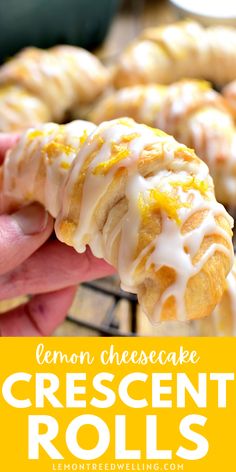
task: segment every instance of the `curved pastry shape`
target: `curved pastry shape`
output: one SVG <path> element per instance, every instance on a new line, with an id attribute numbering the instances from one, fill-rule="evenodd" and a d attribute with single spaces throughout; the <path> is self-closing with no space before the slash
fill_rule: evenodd
<path id="1" fill-rule="evenodd" d="M 34 125 L 37 117 L 37 122 L 53 120 L 61 123 L 66 113 L 71 112 L 82 104 L 91 102 L 104 90 L 109 81 L 108 72 L 94 55 L 83 49 L 71 46 L 57 46 L 47 50 L 43 50 L 35 48 L 27 48 L 7 62 L 0 69 L 0 98 L 1 102 L 0 113 L 0 120 L 1 130 L 8 131 L 25 128 Z M 11 119 L 11 112 L 9 103 L 14 102 L 14 120 Z M 26 121 L 26 108 L 28 112 Z"/>
<path id="2" fill-rule="evenodd" d="M 3 205 L 5 198 L 15 198 L 15 204 L 22 205 L 35 200 L 43 204 L 56 220 L 55 228 L 58 239 L 73 247 L 79 252 L 84 252 L 88 244 L 94 255 L 105 259 L 116 267 L 120 276 L 122 288 L 137 294 L 142 307 L 154 323 L 164 319 L 190 319 L 205 316 L 211 312 L 222 296 L 225 284 L 225 278 L 230 270 L 233 256 L 231 237 L 232 220 L 222 205 L 215 200 L 213 184 L 206 165 L 189 149 L 161 131 L 137 123 L 130 119 L 119 119 L 103 123 L 96 127 L 92 124 L 78 121 L 65 126 L 50 124 L 26 131 L 16 146 L 8 153 L 2 169 Z"/>
<path id="3" fill-rule="evenodd" d="M 136 85 L 123 88 L 119 90 L 113 91 L 108 95 L 100 99 L 90 111 L 88 115 L 89 119 L 95 123 L 99 124 L 104 121 L 111 120 L 117 118 L 121 118 L 125 116 L 133 118 L 137 122 L 145 124 L 154 128 L 157 116 L 160 112 L 165 101 L 168 91 L 168 87 L 164 85 L 154 84 L 149 84 L 147 85 Z"/>
<path id="4" fill-rule="evenodd" d="M 217 199 L 223 203 L 234 207 L 236 200 L 236 134 L 234 116 L 227 103 L 222 96 L 211 88 L 208 82 L 190 79 L 181 81 L 169 86 L 159 85 L 139 85 L 122 89 L 101 100 L 90 114 L 89 119 L 96 123 L 122 116 L 128 116 L 153 127 L 159 128 L 172 135 L 179 141 L 194 149 L 199 156 L 207 163 L 214 181 Z"/>
<path id="5" fill-rule="evenodd" d="M 235 64 L 236 52 L 236 32 L 235 28 L 216 26 L 205 29 L 199 24 L 193 21 L 183 21 L 169 25 L 145 29 L 139 38 L 129 45 L 120 58 L 114 74 L 114 83 L 117 88 L 136 84 L 155 83 L 169 84 L 182 78 L 205 78 L 219 85 L 223 85 L 235 79 L 236 77 L 236 68 Z"/>

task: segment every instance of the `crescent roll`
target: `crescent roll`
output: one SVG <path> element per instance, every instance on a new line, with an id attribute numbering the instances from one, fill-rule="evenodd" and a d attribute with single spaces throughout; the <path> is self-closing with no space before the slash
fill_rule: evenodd
<path id="1" fill-rule="evenodd" d="M 222 93 L 225 98 L 228 102 L 234 114 L 235 117 L 236 113 L 236 80 L 235 80 L 231 82 L 223 88 Z"/>
<path id="2" fill-rule="evenodd" d="M 139 85 L 125 88 L 114 92 L 100 101 L 89 114 L 89 119 L 98 124 L 102 121 L 123 116 L 128 116 L 153 127 L 159 128 L 172 135 L 179 141 L 194 149 L 199 156 L 207 163 L 214 181 L 217 199 L 223 203 L 234 207 L 236 200 L 236 133 L 234 116 L 226 101 L 220 94 L 213 90 L 208 82 L 188 79 L 180 81 L 169 86 L 159 85 Z"/>
<path id="3" fill-rule="evenodd" d="M 169 84 L 182 78 L 204 78 L 218 85 L 223 85 L 235 79 L 236 77 L 236 31 L 234 28 L 219 26 L 210 27 L 205 29 L 197 22 L 187 20 L 164 26 L 148 28 L 143 31 L 140 37 L 128 46 L 119 59 L 114 74 L 114 85 L 118 88 L 137 84 L 156 83 Z"/>
<path id="4" fill-rule="evenodd" d="M 109 79 L 108 71 L 94 55 L 83 49 L 71 46 L 57 46 L 47 50 L 43 50 L 31 47 L 24 50 L 3 65 L 0 69 L 0 130 L 5 131 L 13 131 L 35 125 L 41 122 L 53 120 L 60 122 L 64 119 L 67 113 L 73 114 L 73 110 L 94 100 L 107 86 Z"/>
<path id="5" fill-rule="evenodd" d="M 12 204 L 15 208 L 34 201 L 40 202 L 55 219 L 55 230 L 59 240 L 73 247 L 82 254 L 89 245 L 95 257 L 103 258 L 116 267 L 121 280 L 121 285 L 123 289 L 137 294 L 141 306 L 154 323 L 167 319 L 192 319 L 208 315 L 220 300 L 225 287 L 225 279 L 232 265 L 233 255 L 231 236 L 232 220 L 222 205 L 217 202 L 214 195 L 213 183 L 205 163 L 198 158 L 193 151 L 161 131 L 137 123 L 131 119 L 126 118 L 105 122 L 96 127 L 93 123 L 77 121 L 64 126 L 51 123 L 26 131 L 13 149 L 9 151 L 2 167 L 2 211 Z"/>
<path id="6" fill-rule="evenodd" d="M 236 258 L 234 261 L 233 267 L 226 279 L 226 288 L 221 301 L 216 307 L 212 315 L 212 319 L 215 331 L 217 335 L 224 336 L 236 336 Z"/>

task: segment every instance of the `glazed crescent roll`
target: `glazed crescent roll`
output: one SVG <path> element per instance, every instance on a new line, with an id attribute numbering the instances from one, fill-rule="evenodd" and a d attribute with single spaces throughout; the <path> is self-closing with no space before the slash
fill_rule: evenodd
<path id="1" fill-rule="evenodd" d="M 55 219 L 55 229 L 58 239 L 73 247 L 82 254 L 89 245 L 95 257 L 103 258 L 117 268 L 123 289 L 137 294 L 141 306 L 154 323 L 166 319 L 186 320 L 208 315 L 220 300 L 225 287 L 225 279 L 231 267 L 233 255 L 231 235 L 232 220 L 224 208 L 215 198 L 213 184 L 206 165 L 191 150 L 163 132 L 137 123 L 131 119 L 124 118 L 102 123 L 97 127 L 91 123 L 79 121 L 62 126 L 50 123 L 25 132 L 16 146 L 8 153 L 2 169 L 2 210 L 20 206 L 35 201 L 40 202 Z"/>
<path id="2" fill-rule="evenodd" d="M 89 119 L 98 124 L 102 121 L 123 116 L 128 116 L 153 127 L 159 128 L 172 135 L 179 141 L 194 149 L 199 156 L 207 163 L 214 181 L 217 199 L 223 203 L 235 207 L 236 197 L 236 132 L 234 116 L 226 101 L 220 94 L 213 90 L 208 82 L 188 79 L 177 82 L 169 86 L 148 84 L 129 87 L 114 92 L 100 101 L 89 114 Z"/>
<path id="3" fill-rule="evenodd" d="M 0 68 L 0 130 L 5 131 L 13 131 L 35 125 L 41 122 L 53 120 L 60 122 L 64 119 L 67 113 L 73 114 L 73 110 L 94 100 L 107 86 L 109 78 L 108 72 L 94 55 L 83 49 L 71 46 L 57 46 L 47 50 L 43 50 L 31 47 L 23 50 Z"/>
<path id="4" fill-rule="evenodd" d="M 116 67 L 114 75 L 114 83 L 117 88 L 136 84 L 155 83 L 169 84 L 174 81 L 184 78 L 204 78 L 213 82 L 218 85 L 223 85 L 231 81 L 236 78 L 236 31 L 234 28 L 219 26 L 210 27 L 206 29 L 196 22 L 187 20 L 168 25 L 150 28 L 146 29 L 142 32 L 141 36 L 128 46 L 121 56 Z"/>

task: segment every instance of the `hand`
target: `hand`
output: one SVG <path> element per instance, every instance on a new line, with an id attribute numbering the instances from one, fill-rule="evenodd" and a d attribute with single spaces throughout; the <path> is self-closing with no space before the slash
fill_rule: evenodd
<path id="1" fill-rule="evenodd" d="M 5 336 L 49 336 L 64 319 L 71 304 L 76 290 L 76 285 L 81 282 L 101 277 L 114 273 L 114 269 L 103 260 L 95 258 L 89 249 L 83 254 L 78 254 L 74 249 L 63 244 L 56 240 L 48 240 L 53 231 L 53 220 L 40 204 L 35 203 L 10 215 L 0 215 L 0 300 L 27 294 L 34 295 L 29 302 L 0 315 L 0 335 Z M 5 153 L 17 140 L 17 135 L 0 134 L 0 163 L 4 160 Z"/>

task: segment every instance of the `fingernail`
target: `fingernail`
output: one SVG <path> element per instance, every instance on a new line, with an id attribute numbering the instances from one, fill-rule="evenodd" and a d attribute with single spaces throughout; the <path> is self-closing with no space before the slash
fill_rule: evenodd
<path id="1" fill-rule="evenodd" d="M 17 223 L 20 228 L 25 235 L 31 235 L 39 233 L 45 230 L 48 222 L 48 214 L 45 210 L 44 207 L 37 203 L 35 203 L 28 206 L 24 207 L 11 215 L 12 217 Z"/>

